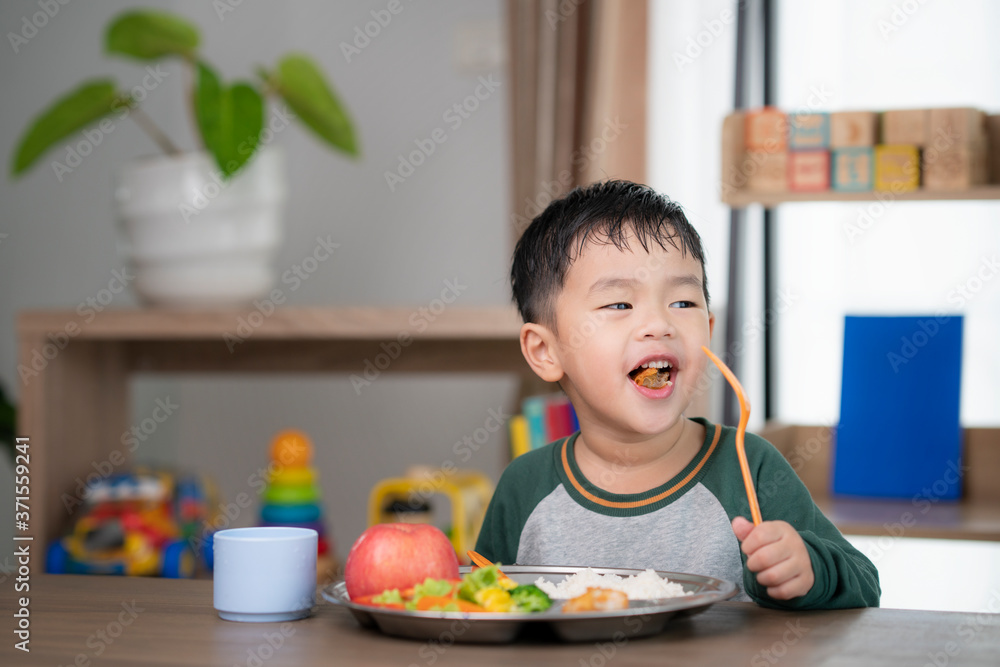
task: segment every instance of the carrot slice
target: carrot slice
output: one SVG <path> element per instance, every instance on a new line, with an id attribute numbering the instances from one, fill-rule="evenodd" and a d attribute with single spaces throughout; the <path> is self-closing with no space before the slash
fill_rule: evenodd
<path id="1" fill-rule="evenodd" d="M 351 601 L 358 604 L 382 608 L 405 610 L 405 606 L 400 603 L 389 603 L 375 602 L 373 598 L 377 596 L 373 594 L 373 595 L 362 596 L 356 599 L 352 599 Z"/>

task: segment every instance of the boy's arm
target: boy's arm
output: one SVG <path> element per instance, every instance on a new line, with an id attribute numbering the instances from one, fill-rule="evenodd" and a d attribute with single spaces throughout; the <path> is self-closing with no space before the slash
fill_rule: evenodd
<path id="1" fill-rule="evenodd" d="M 880 589 L 877 570 L 870 560 L 853 547 L 814 503 L 808 491 L 784 457 L 766 441 L 747 434 L 748 451 L 752 447 L 757 459 L 755 484 L 764 520 L 786 521 L 793 526 L 804 543 L 812 567 L 814 582 L 810 590 L 803 595 L 787 600 L 777 600 L 770 597 L 765 586 L 758 582 L 755 574 L 746 567 L 747 556 L 742 554 L 744 566 L 744 585 L 748 595 L 763 606 L 792 609 L 823 609 L 879 606 Z"/>

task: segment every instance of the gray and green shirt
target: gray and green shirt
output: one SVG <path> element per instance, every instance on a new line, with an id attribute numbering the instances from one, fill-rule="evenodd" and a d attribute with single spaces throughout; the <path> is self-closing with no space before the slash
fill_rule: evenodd
<path id="1" fill-rule="evenodd" d="M 594 485 L 581 474 L 574 455 L 575 434 L 518 457 L 504 471 L 487 511 L 475 550 L 498 564 L 551 565 L 652 569 L 712 576 L 737 583 L 739 593 L 735 600 L 753 600 L 765 606 L 797 609 L 840 608 L 878 606 L 880 591 L 876 567 L 851 545 L 815 505 L 810 494 L 783 456 L 766 440 L 748 433 L 744 444 L 764 520 L 785 520 L 800 532 L 811 558 L 816 583 L 808 594 L 788 601 L 772 600 L 745 565 L 746 559 L 730 525 L 735 516 L 751 516 L 735 449 L 735 429 L 693 419 L 706 427 L 706 438 L 698 454 L 676 477 L 653 489 L 637 494 L 612 494 Z"/>

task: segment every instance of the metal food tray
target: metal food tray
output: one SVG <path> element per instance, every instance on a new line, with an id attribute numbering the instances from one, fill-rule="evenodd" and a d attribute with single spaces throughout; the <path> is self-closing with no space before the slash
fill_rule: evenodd
<path id="1" fill-rule="evenodd" d="M 657 571 L 658 575 L 681 585 L 689 595 L 651 600 L 632 600 L 627 610 L 565 613 L 561 609 L 564 600 L 555 600 L 550 610 L 526 614 L 516 613 L 489 613 L 410 611 L 374 607 L 352 603 L 347 595 L 345 581 L 335 582 L 322 589 L 321 594 L 329 602 L 348 608 L 363 628 L 376 628 L 386 635 L 429 641 L 476 643 L 505 643 L 514 641 L 523 631 L 545 631 L 564 641 L 598 641 L 649 636 L 662 632 L 674 617 L 690 615 L 702 611 L 713 603 L 728 599 L 738 593 L 735 583 L 711 577 L 682 573 Z M 540 576 L 555 584 L 586 568 L 551 566 L 503 566 L 503 572 L 519 584 L 534 583 Z M 625 577 L 642 573 L 637 569 L 590 568 L 599 574 L 613 574 Z M 463 566 L 459 571 L 466 574 L 471 568 Z"/>

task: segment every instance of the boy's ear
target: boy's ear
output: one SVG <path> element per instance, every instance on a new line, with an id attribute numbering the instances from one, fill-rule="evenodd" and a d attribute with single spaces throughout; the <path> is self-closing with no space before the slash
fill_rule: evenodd
<path id="1" fill-rule="evenodd" d="M 535 323 L 525 323 L 520 330 L 520 342 L 522 354 L 532 369 L 539 377 L 547 382 L 558 382 L 564 376 L 555 343 L 555 335 L 548 327 Z"/>
<path id="2" fill-rule="evenodd" d="M 711 339 L 714 329 L 715 318 L 714 313 L 710 313 L 709 320 L 709 338 Z"/>

